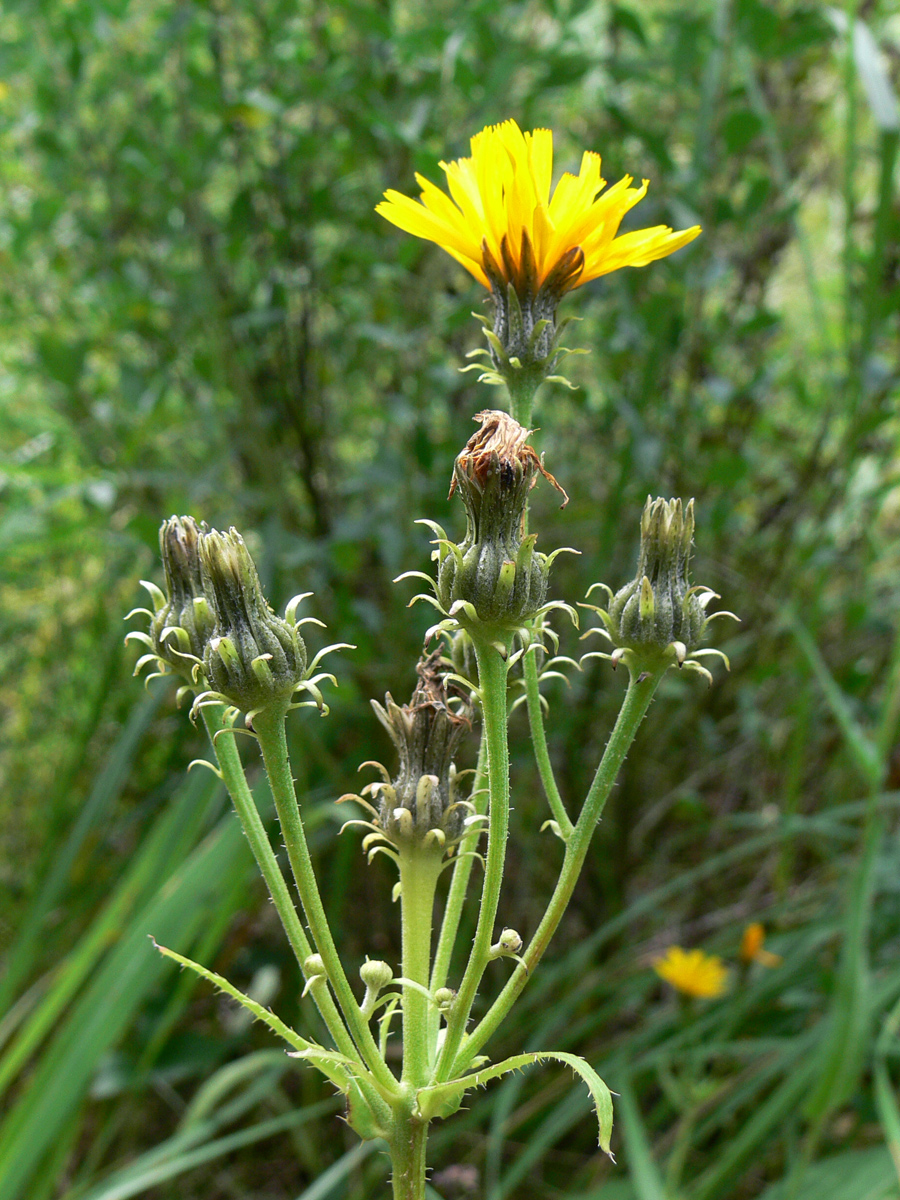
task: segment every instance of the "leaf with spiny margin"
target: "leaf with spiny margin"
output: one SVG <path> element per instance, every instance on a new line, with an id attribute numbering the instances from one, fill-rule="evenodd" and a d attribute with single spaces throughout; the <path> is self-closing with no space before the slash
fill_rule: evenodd
<path id="1" fill-rule="evenodd" d="M 265 1024 L 294 1048 L 288 1056 L 303 1059 L 320 1070 L 343 1094 L 348 1095 L 353 1069 L 357 1064 L 335 1051 L 328 1050 L 303 1038 L 270 1011 L 232 985 L 228 980 L 194 961 L 159 944 L 151 937 L 154 946 L 163 955 L 189 968 L 240 1004 L 256 1018 Z"/>
<path id="2" fill-rule="evenodd" d="M 466 1092 L 477 1086 L 484 1086 L 490 1081 L 534 1063 L 548 1060 L 560 1062 L 570 1067 L 586 1084 L 590 1092 L 599 1128 L 599 1146 L 611 1158 L 610 1143 L 613 1121 L 612 1093 L 596 1072 L 584 1059 L 566 1052 L 530 1052 L 511 1057 L 498 1064 L 474 1072 L 462 1078 L 420 1089 L 415 1095 L 420 1114 L 424 1119 L 442 1118 L 450 1115 L 458 1109 Z"/>

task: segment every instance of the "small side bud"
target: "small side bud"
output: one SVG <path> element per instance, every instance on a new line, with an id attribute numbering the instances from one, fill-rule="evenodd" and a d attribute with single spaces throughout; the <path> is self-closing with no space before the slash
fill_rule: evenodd
<path id="1" fill-rule="evenodd" d="M 373 1013 L 380 992 L 393 981 L 393 972 L 390 966 L 384 961 L 367 959 L 360 968 L 360 977 L 366 988 L 366 994 L 360 1007 L 364 1017 L 368 1018 Z"/>
<path id="2" fill-rule="evenodd" d="M 203 662 L 211 688 L 244 713 L 274 707 L 288 708 L 294 692 L 304 679 L 307 666 L 306 647 L 294 623 L 276 615 L 264 597 L 256 568 L 240 534 L 233 527 L 229 532 L 207 531 L 200 538 L 199 552 L 203 584 L 215 611 L 215 628 L 206 645 Z"/>
<path id="3" fill-rule="evenodd" d="M 436 1006 L 440 1012 L 445 1013 L 450 1011 L 456 998 L 456 994 L 451 988 L 445 987 L 441 987 L 436 990 L 433 995 L 433 999 Z"/>
<path id="4" fill-rule="evenodd" d="M 498 943 L 504 953 L 513 954 L 519 953 L 523 944 L 521 936 L 513 929 L 507 928 L 503 930 Z"/>
<path id="5" fill-rule="evenodd" d="M 458 629 L 452 636 L 449 653 L 454 672 L 462 678 L 469 681 L 474 685 L 478 682 L 478 669 L 475 648 L 470 635 L 463 629 Z"/>
<path id="6" fill-rule="evenodd" d="M 495 958 L 505 956 L 517 956 L 522 949 L 523 941 L 518 932 L 510 928 L 504 928 L 497 942 L 490 947 L 490 957 Z"/>
<path id="7" fill-rule="evenodd" d="M 301 995 L 305 997 L 309 992 L 327 983 L 324 962 L 320 955 L 314 954 L 307 957 L 303 963 L 303 970 L 306 981 Z"/>
<path id="8" fill-rule="evenodd" d="M 386 962 L 379 960 L 366 960 L 360 968 L 360 977 L 364 985 L 377 993 L 390 984 L 393 978 L 393 972 L 391 968 Z"/>

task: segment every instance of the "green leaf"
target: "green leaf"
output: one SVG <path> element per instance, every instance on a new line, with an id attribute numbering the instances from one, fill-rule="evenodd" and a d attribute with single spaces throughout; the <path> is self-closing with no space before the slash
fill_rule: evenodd
<path id="1" fill-rule="evenodd" d="M 304 1039 L 283 1022 L 274 1014 L 231 984 L 228 980 L 198 963 L 157 943 L 151 934 L 151 940 L 154 946 L 161 954 L 185 967 L 189 968 L 238 1002 L 257 1019 L 264 1023 L 285 1040 L 297 1051 L 305 1053 L 311 1050 L 323 1050 Z"/>
<path id="2" fill-rule="evenodd" d="M 599 1129 L 598 1141 L 602 1150 L 611 1157 L 610 1142 L 613 1120 L 612 1096 L 608 1087 L 590 1065 L 583 1058 L 564 1052 L 532 1052 L 511 1057 L 496 1065 L 482 1069 L 462 1078 L 418 1090 L 416 1097 L 420 1115 L 427 1120 L 449 1116 L 458 1109 L 467 1091 L 537 1062 L 557 1061 L 569 1066 L 587 1085 L 591 1095 Z"/>

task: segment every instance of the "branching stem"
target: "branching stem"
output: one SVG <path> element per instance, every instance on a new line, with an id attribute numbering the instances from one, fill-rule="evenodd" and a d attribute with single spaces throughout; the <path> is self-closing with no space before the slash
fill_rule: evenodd
<path id="1" fill-rule="evenodd" d="M 469 852 L 475 850 L 482 831 L 482 823 L 478 822 L 463 837 L 458 848 L 436 948 L 430 986 L 432 992 L 446 986 L 451 960 L 474 859 Z M 486 742 L 482 735 L 479 748 L 478 759 L 471 795 L 477 816 L 487 812 L 486 767 Z M 434 1008 L 431 1020 L 432 1026 L 432 1038 L 436 1037 L 441 1014 Z"/>
<path id="2" fill-rule="evenodd" d="M 523 955 L 524 965 L 518 965 L 500 995 L 479 1023 L 465 1039 L 446 1077 L 457 1076 L 466 1069 L 498 1027 L 520 994 L 543 955 L 565 912 L 581 870 L 594 832 L 622 764 L 664 672 L 666 668 L 640 679 L 631 678 L 619 715 L 577 822 L 567 843 L 564 860 L 554 892 L 538 928 Z"/>
<path id="3" fill-rule="evenodd" d="M 204 723 L 212 743 L 224 782 L 243 827 L 252 852 L 266 883 L 269 893 L 298 962 L 301 966 L 312 950 L 260 816 L 246 778 L 235 741 L 224 721 L 225 705 L 203 707 L 202 712 Z M 339 1050 L 348 1057 L 357 1058 L 356 1050 L 330 992 L 316 989 L 316 1001 L 326 1025 Z"/>

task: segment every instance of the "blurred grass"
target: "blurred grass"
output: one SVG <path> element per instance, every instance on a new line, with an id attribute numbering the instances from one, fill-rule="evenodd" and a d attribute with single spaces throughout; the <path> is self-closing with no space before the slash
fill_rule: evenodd
<path id="1" fill-rule="evenodd" d="M 452 1165 L 476 1165 L 485 1198 L 632 1200 L 887 1200 L 900 1196 L 898 810 L 900 804 L 897 405 L 900 292 L 896 14 L 886 2 L 834 8 L 791 0 L 486 3 L 220 3 L 11 2 L 0 15 L 2 331 L 0 338 L 0 781 L 0 947 L 0 1194 L 6 1199 L 369 1197 L 382 1191 L 388 1167 L 378 1147 L 357 1147 L 313 1075 L 283 1064 L 267 1039 L 151 953 L 149 932 L 263 992 L 287 1019 L 313 1022 L 236 828 L 209 776 L 183 773 L 203 743 L 166 692 L 141 697 L 120 642 L 139 576 L 156 578 L 155 529 L 173 510 L 242 529 L 252 541 L 274 602 L 311 587 L 329 638 L 350 641 L 329 720 L 297 719 L 294 756 L 327 896 L 351 970 L 369 953 L 395 961 L 399 949 L 386 868 L 358 871 L 358 848 L 327 802 L 347 790 L 359 762 L 386 754 L 366 701 L 406 692 L 427 614 L 407 611 L 395 574 L 427 564 L 428 544 L 412 516 L 459 524 L 445 497 L 452 459 L 489 396 L 455 371 L 476 341 L 477 288 L 442 254 L 380 225 L 371 210 L 385 186 L 409 190 L 489 120 L 554 127 L 561 169 L 596 147 L 612 182 L 627 172 L 652 178 L 639 223 L 704 224 L 695 246 L 652 269 L 614 274 L 565 302 L 590 357 L 571 363 L 576 392 L 547 392 L 535 417 L 548 464 L 573 497 L 564 513 L 538 491 L 534 510 L 543 545 L 575 544 L 583 558 L 559 561 L 555 593 L 575 600 L 599 577 L 614 585 L 628 577 L 646 492 L 698 497 L 697 571 L 744 620 L 727 645 L 734 671 L 709 692 L 669 679 L 625 767 L 558 943 L 490 1053 L 549 1048 L 583 1053 L 618 1092 L 617 1168 L 595 1153 L 586 1090 L 552 1068 L 493 1085 L 434 1136 L 432 1193 L 453 1200 Z M 551 750 L 566 797 L 583 795 L 619 702 L 621 681 L 596 665 L 551 691 Z M 648 965 L 667 944 L 701 945 L 735 965 L 742 927 L 761 919 L 783 966 L 736 971 L 725 998 L 687 1010 L 667 995 Z M 516 812 L 503 918 L 526 933 L 557 866 L 517 717 Z"/>

